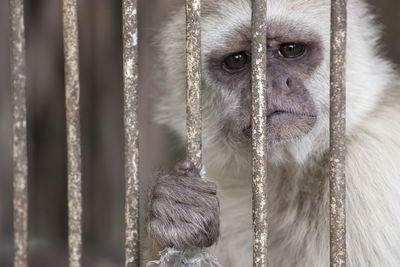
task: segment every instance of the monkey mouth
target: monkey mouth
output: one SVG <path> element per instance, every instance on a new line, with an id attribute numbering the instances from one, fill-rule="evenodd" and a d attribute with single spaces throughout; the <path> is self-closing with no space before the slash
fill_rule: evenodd
<path id="1" fill-rule="evenodd" d="M 271 144 L 281 143 L 286 141 L 294 141 L 311 131 L 317 120 L 317 116 L 313 114 L 281 110 L 276 110 L 268 112 L 267 117 L 267 135 L 268 143 Z M 242 130 L 247 138 L 251 138 L 252 133 L 252 129 L 251 125 Z"/>
<path id="2" fill-rule="evenodd" d="M 290 118 L 301 117 L 305 117 L 316 118 L 316 115 L 312 114 L 311 114 L 296 112 L 281 110 L 275 110 L 277 111 L 268 112 L 267 117 L 267 121 L 270 122 L 273 120 L 275 120 L 278 118 Z"/>

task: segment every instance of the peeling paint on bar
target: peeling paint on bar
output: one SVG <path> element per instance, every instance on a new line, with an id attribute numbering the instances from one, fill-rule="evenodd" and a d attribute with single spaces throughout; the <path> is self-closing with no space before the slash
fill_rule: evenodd
<path id="1" fill-rule="evenodd" d="M 201 28 L 200 21 L 201 7 L 200 0 L 186 0 L 186 60 L 187 82 L 187 98 L 186 96 L 187 108 L 187 158 L 193 162 L 198 169 L 201 169 L 202 163 L 202 153 L 201 132 L 202 128 L 201 115 Z"/>
<path id="2" fill-rule="evenodd" d="M 28 235 L 27 223 L 28 217 L 27 213 L 28 203 L 27 197 L 28 191 L 28 172 L 26 114 L 26 74 L 25 51 L 25 38 L 24 15 L 23 0 L 9 0 L 10 26 L 10 61 L 12 98 L 13 108 L 13 185 L 14 191 L 13 195 L 14 221 L 14 267 L 27 267 Z"/>
<path id="3" fill-rule="evenodd" d="M 267 241 L 268 233 L 267 210 L 267 183 L 266 179 L 267 171 L 267 97 L 267 83 L 266 79 L 267 63 L 267 21 L 266 19 L 267 9 L 265 0 L 253 0 L 252 3 L 252 95 L 252 164 L 253 190 L 253 229 L 254 233 L 253 248 L 253 266 L 258 267 L 263 267 L 267 266 Z"/>
<path id="4" fill-rule="evenodd" d="M 133 267 L 139 266 L 139 250 L 140 246 L 139 239 L 139 133 L 138 110 L 138 45 L 137 35 L 138 37 L 137 20 L 137 0 L 123 0 L 123 61 L 124 85 L 124 117 L 125 139 L 125 188 L 126 192 L 125 199 L 125 266 Z"/>
<path id="5" fill-rule="evenodd" d="M 345 74 L 346 52 L 346 19 L 347 15 L 346 10 L 347 0 L 332 0 L 331 3 L 331 77 L 330 130 L 330 172 L 329 172 L 330 186 L 330 266 L 335 267 L 342 267 L 346 266 L 346 247 L 345 202 L 345 101 Z"/>
<path id="6" fill-rule="evenodd" d="M 77 0 L 63 0 L 63 27 L 64 49 L 65 71 L 66 117 L 68 165 L 68 226 L 69 262 L 69 267 L 77 267 L 81 266 L 82 248 L 82 239 L 81 235 L 82 231 L 81 218 L 82 214 L 81 177 L 81 157 L 79 99 L 80 99 L 79 66 L 78 31 Z"/>

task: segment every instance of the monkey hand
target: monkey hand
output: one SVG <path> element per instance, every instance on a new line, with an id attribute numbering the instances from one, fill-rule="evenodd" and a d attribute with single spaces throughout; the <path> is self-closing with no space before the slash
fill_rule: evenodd
<path id="1" fill-rule="evenodd" d="M 160 247 L 174 247 L 181 250 L 187 247 L 209 247 L 217 240 L 219 233 L 219 202 L 216 193 L 216 184 L 201 178 L 199 172 L 192 162 L 185 161 L 177 164 L 171 173 L 158 177 L 152 192 L 147 229 L 149 235 Z"/>

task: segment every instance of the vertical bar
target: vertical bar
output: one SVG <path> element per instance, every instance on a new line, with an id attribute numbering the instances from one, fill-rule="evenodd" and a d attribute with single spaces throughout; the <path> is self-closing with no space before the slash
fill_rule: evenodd
<path id="1" fill-rule="evenodd" d="M 345 116 L 345 74 L 346 52 L 346 20 L 347 16 L 346 11 L 347 0 L 331 0 L 331 78 L 330 109 L 330 170 L 329 174 L 330 188 L 330 266 L 335 267 L 339 266 L 343 267 L 346 266 L 346 236 L 345 213 Z"/>
<path id="2" fill-rule="evenodd" d="M 252 166 L 253 188 L 253 229 L 254 233 L 253 248 L 253 266 L 258 267 L 263 267 L 267 266 L 267 241 L 268 233 L 267 210 L 267 183 L 266 178 L 267 172 L 266 168 L 267 156 L 266 150 L 267 146 L 267 84 L 266 80 L 267 62 L 267 8 L 265 0 L 253 0 L 252 3 Z"/>
<path id="3" fill-rule="evenodd" d="M 202 154 L 201 131 L 202 130 L 201 117 L 201 27 L 200 23 L 201 5 L 200 0 L 186 0 L 186 64 L 187 78 L 186 82 L 187 88 L 186 100 L 187 108 L 187 158 L 192 161 L 197 168 L 201 170 Z"/>
<path id="4" fill-rule="evenodd" d="M 10 37 L 10 55 L 11 83 L 13 107 L 13 175 L 14 179 L 13 182 L 14 198 L 13 202 L 14 208 L 14 267 L 21 267 L 27 266 L 28 235 L 27 224 L 27 209 L 28 203 L 27 199 L 28 189 L 27 184 L 28 172 L 26 118 L 26 75 L 25 52 L 25 40 L 24 17 L 23 0 L 9 0 L 11 36 Z"/>
<path id="5" fill-rule="evenodd" d="M 65 69 L 66 116 L 67 142 L 68 164 L 68 212 L 69 226 L 68 230 L 69 252 L 69 267 L 76 267 L 81 266 L 82 249 L 81 224 L 82 209 L 81 198 L 81 157 L 80 130 L 79 97 L 80 93 L 79 74 L 79 59 L 78 34 L 77 0 L 63 0 L 63 29 L 64 47 Z"/>
<path id="6" fill-rule="evenodd" d="M 139 266 L 139 186 L 139 135 L 138 112 L 138 51 L 137 8 L 137 0 L 123 0 L 123 62 L 124 84 L 124 116 L 125 138 L 125 187 L 126 191 L 125 202 L 125 266 Z"/>

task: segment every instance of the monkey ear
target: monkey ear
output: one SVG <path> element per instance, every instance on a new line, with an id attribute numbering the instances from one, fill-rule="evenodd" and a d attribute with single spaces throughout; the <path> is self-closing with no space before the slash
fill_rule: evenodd
<path id="1" fill-rule="evenodd" d="M 195 177 L 199 177 L 200 176 L 200 172 L 190 160 L 186 160 L 184 161 L 177 163 L 174 168 L 171 173 L 179 176 Z"/>

